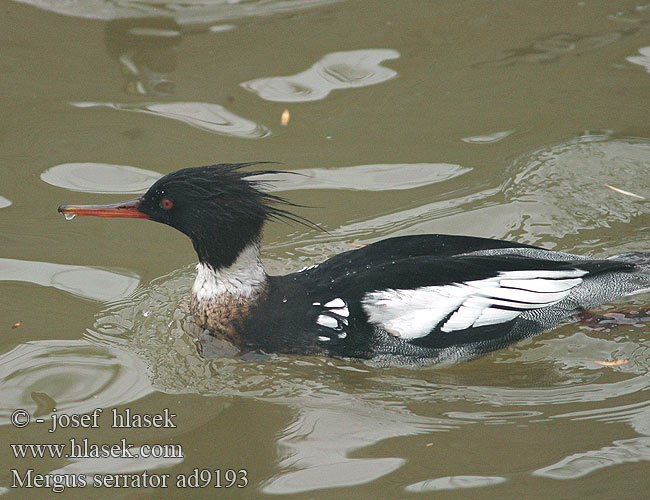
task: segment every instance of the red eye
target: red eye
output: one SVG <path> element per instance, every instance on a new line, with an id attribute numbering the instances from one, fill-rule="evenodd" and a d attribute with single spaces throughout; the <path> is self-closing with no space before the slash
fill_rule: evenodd
<path id="1" fill-rule="evenodd" d="M 160 206 L 165 210 L 170 210 L 173 206 L 173 202 L 170 200 L 165 198 L 161 201 Z"/>

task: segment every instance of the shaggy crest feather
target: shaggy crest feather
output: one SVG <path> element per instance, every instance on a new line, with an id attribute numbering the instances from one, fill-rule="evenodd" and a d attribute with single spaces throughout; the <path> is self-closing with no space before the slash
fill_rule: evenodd
<path id="1" fill-rule="evenodd" d="M 181 169 L 165 176 L 152 185 L 153 189 L 164 195 L 167 190 L 183 190 L 185 195 L 198 200 L 222 202 L 225 200 L 245 197 L 249 202 L 246 206 L 239 207 L 241 212 L 247 208 L 254 211 L 262 207 L 266 220 L 286 220 L 304 225 L 311 228 L 322 230 L 319 226 L 307 219 L 274 205 L 305 208 L 304 206 L 290 202 L 281 197 L 261 190 L 265 184 L 275 182 L 271 180 L 258 181 L 252 178 L 259 175 L 280 174 L 303 175 L 299 173 L 283 170 L 270 170 L 242 171 L 246 167 L 265 164 L 274 164 L 274 162 L 248 162 L 233 164 L 218 164 Z M 201 205 L 197 204 L 195 208 L 201 210 Z M 233 218 L 238 214 L 232 213 Z"/>
<path id="2" fill-rule="evenodd" d="M 143 197 L 140 211 L 149 214 L 151 218 L 174 227 L 190 237 L 201 262 L 215 269 L 226 267 L 232 264 L 243 249 L 250 243 L 256 244 L 260 238 L 263 225 L 266 220 L 283 220 L 298 223 L 311 228 L 321 229 L 308 220 L 282 207 L 299 207 L 281 197 L 261 190 L 264 184 L 272 181 L 257 181 L 255 177 L 263 174 L 292 173 L 285 171 L 244 171 L 245 167 L 262 164 L 266 162 L 250 162 L 234 164 L 220 164 L 182 169 L 167 175 L 156 182 Z M 165 199 L 172 202 L 172 208 L 167 211 L 160 211 L 161 202 Z"/>

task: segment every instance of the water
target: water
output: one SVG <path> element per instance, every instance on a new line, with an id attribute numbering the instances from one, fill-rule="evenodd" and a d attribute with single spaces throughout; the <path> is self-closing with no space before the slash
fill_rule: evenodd
<path id="1" fill-rule="evenodd" d="M 301 206 L 294 210 L 328 232 L 297 224 L 268 224 L 263 240 L 263 259 L 269 273 L 280 274 L 311 266 L 334 254 L 390 236 L 436 232 L 503 238 L 598 257 L 648 249 L 650 138 L 647 113 L 650 6 L 636 2 L 516 3 L 334 0 L 175 2 L 65 2 L 25 0 L 8 2 L 0 19 L 3 77 L 0 81 L 0 213 L 3 241 L 0 259 L 0 426 L 0 497 L 51 498 L 52 488 L 11 489 L 15 473 L 78 475 L 169 475 L 169 488 L 69 486 L 60 498 L 215 498 L 460 498 L 647 498 L 650 487 L 647 472 L 650 455 L 650 343 L 647 295 L 603 307 L 589 317 L 466 364 L 438 369 L 378 368 L 371 363 L 240 353 L 226 344 L 196 336 L 186 311 L 196 258 L 185 235 L 144 220 L 81 218 L 68 225 L 56 210 L 60 204 L 109 203 L 134 197 L 161 175 L 183 167 L 221 162 L 279 161 L 259 167 L 300 172 L 268 183 L 266 188 Z M 9 444 L 40 443 L 69 444 L 72 439 L 113 445 L 125 439 L 136 453 L 153 444 L 178 446 L 182 453 L 155 457 L 17 458 Z M 123 414 L 128 407 L 134 415 L 174 413 L 173 428 L 111 428 L 112 410 Z M 67 428 L 48 433 L 54 407 L 57 414 L 89 414 L 100 407 L 99 428 Z M 32 420 L 24 429 L 10 424 L 14 410 L 24 408 Z M 237 484 L 223 488 L 227 469 Z"/>

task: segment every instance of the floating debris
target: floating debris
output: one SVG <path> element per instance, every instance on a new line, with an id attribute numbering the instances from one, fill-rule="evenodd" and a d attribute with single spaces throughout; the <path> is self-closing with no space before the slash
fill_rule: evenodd
<path id="1" fill-rule="evenodd" d="M 288 109 L 285 109 L 282 114 L 281 117 L 281 124 L 282 126 L 286 126 L 288 124 L 290 117 L 290 113 Z"/>
<path id="2" fill-rule="evenodd" d="M 11 328 L 14 329 L 15 329 L 21 326 L 23 322 L 21 321 L 17 321 L 17 322 L 13 324 Z"/>
<path id="3" fill-rule="evenodd" d="M 604 186 L 613 190 L 621 194 L 639 199 L 645 200 L 645 197 L 641 196 L 634 193 L 617 188 L 607 184 L 604 184 Z"/>
<path id="4" fill-rule="evenodd" d="M 625 364 L 629 362 L 629 359 L 621 359 L 619 360 L 609 361 L 605 361 L 595 360 L 594 362 L 597 364 L 605 366 L 619 366 Z"/>

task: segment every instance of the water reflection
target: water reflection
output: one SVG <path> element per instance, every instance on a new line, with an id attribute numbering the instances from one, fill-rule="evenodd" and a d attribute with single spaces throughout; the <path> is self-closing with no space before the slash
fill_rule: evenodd
<path id="1" fill-rule="evenodd" d="M 628 361 L 617 366 L 617 370 L 630 374 L 643 375 L 650 370 L 649 345 L 642 339 L 638 338 L 639 332 L 646 328 L 648 324 L 617 324 L 613 329 L 620 335 L 616 338 L 595 336 L 591 335 L 599 328 L 582 323 L 582 317 L 578 317 L 580 323 L 571 334 L 550 341 L 542 340 L 536 343 L 534 348 L 523 350 L 513 362 L 535 363 L 554 356 L 560 354 L 558 364 L 563 369 L 579 369 L 584 381 L 594 381 L 593 377 L 598 376 L 602 371 L 602 366 L 599 362 L 611 359 Z M 648 305 L 648 297 L 642 296 L 636 300 L 625 300 L 625 309 L 635 310 Z M 598 308 L 598 312 L 612 308 L 621 308 L 620 303 Z"/>
<path id="2" fill-rule="evenodd" d="M 246 89 L 258 94 L 263 100 L 279 102 L 303 102 L 324 99 L 332 90 L 362 87 L 384 82 L 397 76 L 397 71 L 379 65 L 385 60 L 395 59 L 401 57 L 397 51 L 389 49 L 368 49 L 363 50 L 329 53 L 309 69 L 295 75 L 255 79 L 241 84 Z"/>
<path id="3" fill-rule="evenodd" d="M 516 131 L 513 129 L 479 136 L 475 136 L 467 137 L 460 139 L 464 142 L 471 144 L 489 144 L 498 142 L 506 138 L 514 133 Z"/>
<path id="4" fill-rule="evenodd" d="M 637 181 L 645 176 L 650 141 L 639 138 L 615 138 L 606 133 L 589 132 L 573 140 L 551 147 L 546 147 L 518 159 L 511 168 L 511 177 L 504 190 L 509 206 L 504 210 L 522 212 L 519 228 L 523 232 L 524 242 L 532 243 L 546 236 L 553 236 L 554 240 L 586 230 L 608 227 L 618 222 L 628 222 L 650 211 L 647 203 L 611 191 L 605 185 L 612 186 L 648 197 L 650 192 L 643 183 Z"/>
<path id="5" fill-rule="evenodd" d="M 612 20 L 634 25 L 642 25 L 650 23 L 650 6 L 647 4 L 638 4 L 631 8 L 620 8 L 615 13 L 607 17 Z"/>
<path id="6" fill-rule="evenodd" d="M 642 138 L 615 138 L 606 133 L 589 132 L 564 143 L 540 149 L 515 160 L 501 186 L 474 190 L 463 188 L 459 191 L 445 191 L 443 184 L 434 202 L 359 221 L 352 222 L 330 230 L 328 235 L 315 235 L 315 242 L 308 242 L 300 249 L 309 255 L 322 256 L 335 249 L 341 251 L 345 246 L 335 242 L 358 241 L 366 242 L 375 238 L 417 233 L 459 233 L 490 237 L 516 240 L 525 243 L 552 246 L 565 236 L 580 233 L 588 240 L 588 232 L 601 228 L 608 228 L 617 223 L 628 223 L 650 212 L 650 207 L 645 201 L 612 191 L 607 184 L 649 198 L 650 190 L 638 180 L 646 176 L 650 141 Z M 608 240 L 600 242 L 600 246 L 608 247 L 608 256 L 617 251 L 615 245 L 625 243 L 620 252 L 635 250 L 633 241 L 621 242 Z M 590 251 L 598 251 L 598 245 L 590 245 Z M 645 250 L 645 243 L 641 240 L 639 250 Z M 324 250 L 318 246 L 324 244 L 332 245 Z"/>
<path id="7" fill-rule="evenodd" d="M 475 381 L 470 384 L 454 377 L 449 382 L 442 379 L 438 382 L 416 382 L 405 377 L 399 377 L 388 374 L 386 382 L 410 401 L 431 401 L 432 399 L 453 401 L 460 400 L 500 407 L 533 406 L 541 408 L 548 405 L 600 403 L 642 391 L 650 387 L 647 375 L 632 376 L 619 374 L 613 381 L 600 381 L 598 375 L 591 380 L 583 376 L 579 370 L 560 370 L 557 365 L 561 365 L 563 360 L 561 356 L 555 358 L 549 357 L 535 365 L 523 364 L 516 366 L 527 367 L 531 371 L 539 370 L 538 376 L 524 376 L 514 380 L 513 375 L 517 373 L 517 367 L 508 368 L 497 362 L 498 368 L 493 367 L 490 378 L 495 379 L 490 385 Z M 535 410 L 509 414 L 497 413 L 495 417 L 503 423 L 515 423 L 528 420 L 539 420 L 541 415 Z M 450 412 L 444 414 L 460 423 L 485 420 L 486 413 L 482 411 L 475 414 Z M 497 370 L 505 370 L 506 374 L 500 380 Z M 555 370 L 550 374 L 547 365 L 551 361 Z M 512 350 L 517 353 L 524 347 L 520 346 Z M 522 387 L 516 387 L 515 382 L 519 383 Z"/>
<path id="8" fill-rule="evenodd" d="M 54 404 L 59 414 L 82 414 L 93 410 L 127 403 L 143 397 L 153 391 L 146 373 L 146 367 L 142 360 L 130 352 L 115 345 L 101 345 L 84 341 L 51 340 L 27 342 L 0 356 L 0 425 L 8 425 L 11 413 L 19 407 L 36 416 L 50 414 L 52 407 L 45 408 L 41 402 L 45 396 Z"/>
<path id="9" fill-rule="evenodd" d="M 83 266 L 57 264 L 53 263 L 0 258 L 0 281 L 14 281 L 34 283 L 43 286 L 49 286 L 88 299 L 99 301 L 112 301 L 127 296 L 136 289 L 139 283 L 139 277 L 134 274 L 128 275 L 102 269 Z"/>
<path id="10" fill-rule="evenodd" d="M 174 19 L 177 23 L 184 24 L 208 23 L 228 19 L 233 19 L 251 16 L 261 16 L 327 5 L 340 0 L 250 0 L 244 1 L 222 0 L 205 0 L 198 2 L 183 0 L 149 0 L 145 2 L 130 2 L 111 0 L 95 0 L 73 1 L 49 0 L 13 0 L 64 15 L 94 19 L 110 20 L 122 18 L 151 17 L 166 16 Z"/>
<path id="11" fill-rule="evenodd" d="M 328 228 L 328 234 L 315 235 L 306 241 L 290 241 L 292 247 L 299 245 L 300 252 L 312 257 L 314 261 L 325 258 L 335 253 L 350 250 L 349 242 L 368 243 L 380 237 L 395 236 L 422 233 L 459 233 L 459 227 L 463 228 L 462 233 L 469 234 L 482 235 L 496 224 L 499 231 L 504 230 L 500 220 L 493 214 L 483 216 L 479 210 L 472 212 L 467 208 L 472 205 L 486 208 L 497 207 L 491 198 L 499 194 L 498 188 L 490 188 L 468 194 L 464 194 L 465 189 L 461 187 L 461 191 L 443 192 L 436 197 L 441 198 L 437 201 L 383 215 L 344 224 L 337 228 Z M 451 224 L 448 230 L 440 221 L 448 220 L 457 215 L 468 221 L 461 224 Z M 287 245 L 287 243 L 267 245 L 266 249 L 276 249 Z"/>
<path id="12" fill-rule="evenodd" d="M 612 31 L 608 33 L 593 35 L 583 35 L 567 33 L 555 34 L 537 39 L 527 46 L 506 51 L 503 56 L 495 60 L 476 63 L 474 67 L 502 67 L 525 63 L 545 63 L 552 62 L 568 55 L 577 55 L 596 50 L 616 42 L 622 38 L 630 35 L 637 30 Z"/>
<path id="13" fill-rule="evenodd" d="M 251 139 L 263 138 L 269 135 L 270 131 L 264 126 L 236 115 L 220 105 L 200 102 L 182 102 L 135 104 L 125 104 L 105 102 L 72 102 L 71 105 L 80 108 L 106 107 L 112 109 L 123 111 L 142 113 L 180 121 L 201 130 L 227 136 Z"/>
<path id="14" fill-rule="evenodd" d="M 507 478 L 496 476 L 452 476 L 426 480 L 406 486 L 405 490 L 409 492 L 421 492 L 445 490 L 471 488 L 487 486 L 499 484 L 504 482 Z"/>
<path id="15" fill-rule="evenodd" d="M 157 179 L 163 176 L 157 172 L 124 165 L 115 165 L 93 162 L 63 163 L 52 167 L 43 172 L 40 177 L 45 183 L 73 191 L 107 194 L 128 193 L 138 193 L 146 191 Z"/>
<path id="16" fill-rule="evenodd" d="M 621 422 L 630 425 L 635 431 L 644 436 L 635 438 L 613 441 L 611 445 L 597 449 L 570 455 L 553 464 L 536 470 L 533 474 L 554 479 L 572 479 L 584 476 L 594 471 L 615 465 L 643 461 L 650 461 L 650 402 L 644 401 L 640 403 L 629 404 L 607 408 L 598 408 L 561 414 L 554 417 L 558 419 L 563 418 L 580 421 L 595 420 L 610 423 Z"/>
<path id="17" fill-rule="evenodd" d="M 650 461 L 650 437 L 643 437 L 623 440 L 616 440 L 609 446 L 596 450 L 574 454 L 552 465 L 536 470 L 535 475 L 556 479 L 573 479 L 581 477 L 600 469 L 626 463 L 644 461 Z M 645 417 L 650 419 L 650 413 Z"/>
<path id="18" fill-rule="evenodd" d="M 99 474 L 103 475 L 114 474 L 126 474 L 135 472 L 148 471 L 170 467 L 182 463 L 185 457 L 146 457 L 140 456 L 141 446 L 129 448 L 129 452 L 134 456 L 130 457 L 104 457 L 94 458 L 90 457 L 76 458 L 70 458 L 72 462 L 58 469 L 49 472 L 49 474 L 79 474 L 90 475 Z M 93 483 L 93 479 L 88 477 L 87 484 L 89 485 Z"/>
<path id="19" fill-rule="evenodd" d="M 295 175 L 279 173 L 259 176 L 255 179 L 261 181 L 269 181 L 264 188 L 270 191 L 282 191 L 308 189 L 330 189 L 376 191 L 397 190 L 411 189 L 445 181 L 464 174 L 473 169 L 458 165 L 442 163 L 418 163 L 416 164 L 387 164 L 365 165 L 327 169 L 322 168 L 302 169 Z"/>
<path id="20" fill-rule="evenodd" d="M 513 419 L 531 419 L 531 418 L 543 415 L 543 413 L 538 411 L 521 411 L 517 412 L 511 411 L 488 411 L 474 412 L 452 411 L 445 414 L 451 418 L 460 419 L 465 419 L 475 421 L 484 421 L 493 424 L 498 424 L 513 423 Z"/>
<path id="21" fill-rule="evenodd" d="M 628 62 L 635 64 L 643 66 L 647 72 L 650 72 L 650 46 L 648 47 L 643 47 L 638 50 L 641 55 L 639 56 L 630 56 L 626 58 Z"/>
<path id="22" fill-rule="evenodd" d="M 108 22 L 105 27 L 105 42 L 109 55 L 119 62 L 127 79 L 126 91 L 133 94 L 148 95 L 170 95 L 176 90 L 171 74 L 176 68 L 177 60 L 175 48 L 180 43 L 183 32 L 183 28 L 171 17 L 119 19 Z"/>
<path id="23" fill-rule="evenodd" d="M 406 461 L 399 457 L 367 458 L 350 458 L 348 454 L 385 439 L 421 434 L 432 430 L 433 424 L 426 419 L 398 409 L 364 404 L 363 400 L 355 403 L 355 398 L 338 396 L 339 401 L 308 396 L 302 405 L 297 405 L 295 400 L 291 404 L 298 413 L 294 423 L 283 431 L 281 437 L 277 439 L 281 472 L 265 482 L 261 490 L 266 493 L 288 494 L 325 488 L 352 486 L 367 483 L 392 472 L 404 465 Z M 317 403 L 319 398 L 323 407 L 311 407 Z"/>
<path id="24" fill-rule="evenodd" d="M 13 203 L 10 200 L 2 196 L 0 196 L 0 208 L 4 208 L 9 206 Z"/>

